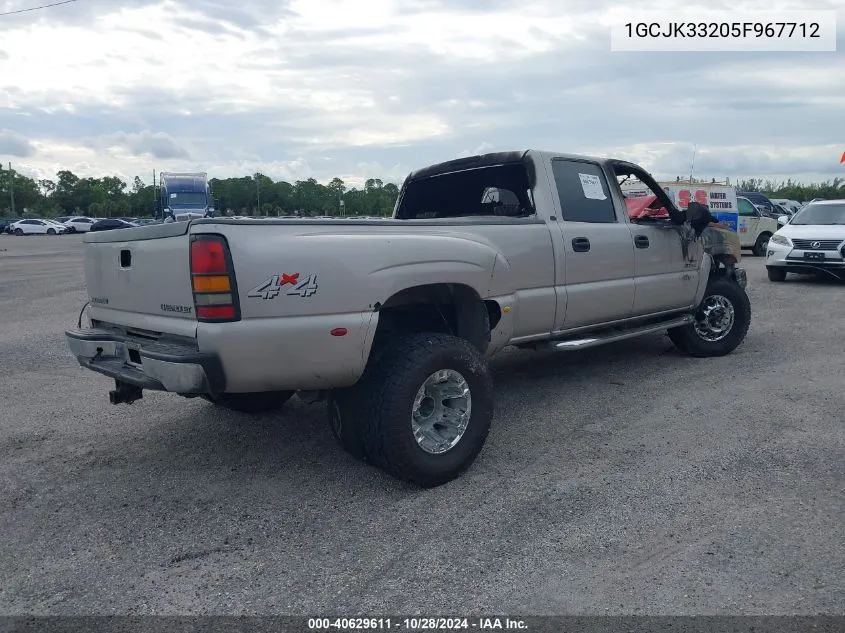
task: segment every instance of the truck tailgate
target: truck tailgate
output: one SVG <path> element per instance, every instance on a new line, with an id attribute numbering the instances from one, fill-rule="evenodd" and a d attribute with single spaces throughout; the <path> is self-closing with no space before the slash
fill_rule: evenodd
<path id="1" fill-rule="evenodd" d="M 194 320 L 194 307 L 189 266 L 189 248 L 188 223 L 172 223 L 150 226 L 90 233 L 85 236 L 85 276 L 89 295 L 93 309 L 101 308 L 110 313 L 124 312 Z"/>

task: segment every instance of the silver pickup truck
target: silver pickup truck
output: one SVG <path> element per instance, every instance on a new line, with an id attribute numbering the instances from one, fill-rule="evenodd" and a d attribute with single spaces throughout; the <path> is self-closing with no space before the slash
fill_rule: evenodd
<path id="1" fill-rule="evenodd" d="M 507 346 L 575 350 L 665 330 L 680 351 L 701 358 L 728 354 L 742 342 L 750 325 L 750 307 L 738 253 L 712 224 L 706 207 L 699 215 L 677 209 L 649 173 L 629 162 L 536 151 L 494 153 L 446 162 L 411 173 L 402 186 L 392 218 L 381 220 L 309 219 L 260 220 L 213 218 L 87 234 L 84 239 L 89 325 L 65 332 L 70 349 L 82 366 L 115 379 L 109 398 L 115 404 L 137 401 L 145 390 L 164 390 L 247 413 L 276 409 L 295 393 L 310 401 L 326 401 L 330 427 L 341 445 L 353 455 L 394 475 L 428 488 L 454 479 L 472 463 L 485 442 L 494 412 L 494 393 L 486 359 Z M 648 214 L 632 220 L 619 182 L 632 177 L 644 183 L 655 195 Z"/>

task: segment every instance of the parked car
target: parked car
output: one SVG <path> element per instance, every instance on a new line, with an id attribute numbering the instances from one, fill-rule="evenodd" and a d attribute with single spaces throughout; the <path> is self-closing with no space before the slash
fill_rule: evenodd
<path id="1" fill-rule="evenodd" d="M 0 219 L 0 234 L 8 233 L 10 224 L 8 220 L 2 219 Z"/>
<path id="2" fill-rule="evenodd" d="M 771 214 L 775 213 L 774 204 L 768 197 L 761 193 L 757 192 L 743 192 L 737 191 L 737 196 L 746 198 L 747 199 L 756 206 L 761 209 L 762 213 L 771 217 Z"/>
<path id="3" fill-rule="evenodd" d="M 11 224 L 8 230 L 18 236 L 25 235 L 41 234 L 56 235 L 65 233 L 69 230 L 65 226 L 51 220 L 35 219 L 24 219 Z"/>
<path id="4" fill-rule="evenodd" d="M 72 216 L 60 216 L 62 217 L 53 218 L 53 220 L 61 224 L 65 224 L 68 221 L 74 217 Z"/>
<path id="5" fill-rule="evenodd" d="M 60 234 L 70 233 L 71 229 L 65 225 L 59 222 L 54 219 L 45 219 L 45 221 L 53 225 L 58 229 L 64 229 L 64 231 L 60 231 Z"/>
<path id="6" fill-rule="evenodd" d="M 647 171 L 626 161 L 520 150 L 447 161 L 415 172 L 406 179 L 392 220 L 204 219 L 84 236 L 84 256 L 91 328 L 67 330 L 68 346 L 81 365 L 116 380 L 109 400 L 114 404 L 137 401 L 149 389 L 205 399 L 224 408 L 251 412 L 277 409 L 296 392 L 309 401 L 325 400 L 334 435 L 344 449 L 393 475 L 428 488 L 450 481 L 470 466 L 483 447 L 492 422 L 495 393 L 486 359 L 509 345 L 565 352 L 665 331 L 679 350 L 696 358 L 728 355 L 745 339 L 751 316 L 737 233 L 714 225 L 706 206 L 693 202 L 682 212 Z M 655 193 L 650 209 L 666 216 L 631 219 L 617 181 L 621 177 L 636 177 Z"/>
<path id="7" fill-rule="evenodd" d="M 89 217 L 83 216 L 77 216 L 70 218 L 62 223 L 68 228 L 71 233 L 82 232 L 88 232 L 93 224 L 95 223 L 95 220 Z"/>
<path id="8" fill-rule="evenodd" d="M 137 226 L 137 225 L 118 218 L 111 218 L 109 219 L 102 219 L 93 223 L 88 231 L 95 232 L 119 229 L 130 228 Z"/>
<path id="9" fill-rule="evenodd" d="M 766 265 L 769 280 L 775 282 L 785 281 L 787 273 L 813 273 L 845 279 L 845 200 L 812 202 L 786 221 L 785 225 L 776 232 L 769 241 Z"/>
<path id="10" fill-rule="evenodd" d="M 792 215 L 803 207 L 798 201 L 787 199 L 771 199 L 771 202 L 774 204 L 784 208 L 788 213 L 788 215 Z"/>

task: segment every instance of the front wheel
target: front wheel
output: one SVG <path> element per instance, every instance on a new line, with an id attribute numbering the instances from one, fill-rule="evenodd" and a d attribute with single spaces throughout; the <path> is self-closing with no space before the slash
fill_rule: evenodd
<path id="1" fill-rule="evenodd" d="M 214 404 L 233 411 L 244 413 L 258 413 L 274 411 L 280 408 L 292 397 L 294 391 L 276 391 L 272 392 L 242 393 L 225 393 L 214 396 L 206 394 L 201 397 Z"/>
<path id="2" fill-rule="evenodd" d="M 767 274 L 769 281 L 776 282 L 782 282 L 786 280 L 787 273 L 783 268 L 767 267 Z"/>
<path id="3" fill-rule="evenodd" d="M 17 236 L 21 236 L 24 234 L 22 229 L 18 228 L 17 227 L 14 231 L 14 234 Z"/>
<path id="4" fill-rule="evenodd" d="M 472 464 L 483 447 L 490 429 L 494 408 L 492 380 L 486 364 L 476 348 L 466 340 L 449 335 L 426 333 L 401 338 L 382 353 L 377 364 L 369 367 L 356 389 L 360 395 L 360 432 L 365 452 L 370 461 L 388 473 L 426 488 L 441 485 L 455 479 Z"/>
<path id="5" fill-rule="evenodd" d="M 713 278 L 708 284 L 705 296 L 695 315 L 693 323 L 669 330 L 668 334 L 673 343 L 681 352 L 697 357 L 713 357 L 727 355 L 736 349 L 746 337 L 751 322 L 751 308 L 749 299 L 744 289 L 732 280 L 725 278 Z"/>
<path id="6" fill-rule="evenodd" d="M 55 235 L 56 233 L 55 229 L 50 228 L 47 230 L 47 234 L 50 235 Z"/>

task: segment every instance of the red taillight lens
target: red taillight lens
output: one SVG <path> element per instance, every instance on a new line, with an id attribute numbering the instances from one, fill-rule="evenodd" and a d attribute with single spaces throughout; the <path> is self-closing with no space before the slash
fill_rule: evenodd
<path id="1" fill-rule="evenodd" d="M 198 239 L 191 242 L 191 257 L 190 262 L 191 268 L 191 272 L 195 274 L 228 274 L 224 247 L 221 241 L 206 239 Z"/>
<path id="2" fill-rule="evenodd" d="M 224 237 L 216 235 L 202 235 L 192 239 L 190 249 L 190 264 L 196 319 L 208 321 L 240 321 L 240 313 L 235 278 L 227 245 Z"/>
<path id="3" fill-rule="evenodd" d="M 234 319 L 236 316 L 236 311 L 234 305 L 223 305 L 221 306 L 197 306 L 196 311 L 197 317 L 205 319 Z"/>

